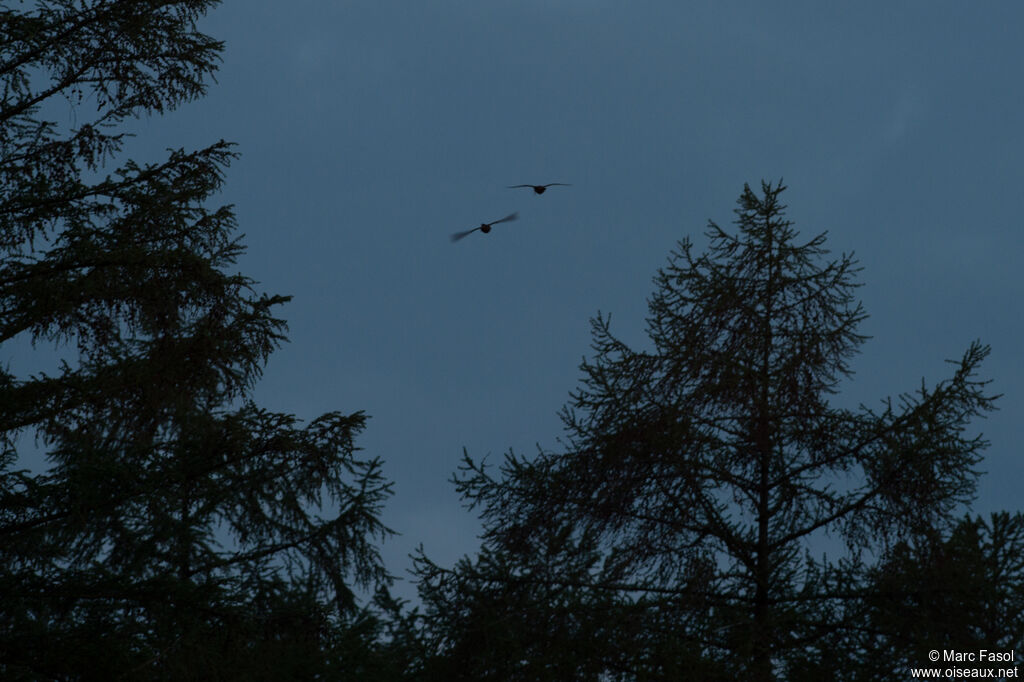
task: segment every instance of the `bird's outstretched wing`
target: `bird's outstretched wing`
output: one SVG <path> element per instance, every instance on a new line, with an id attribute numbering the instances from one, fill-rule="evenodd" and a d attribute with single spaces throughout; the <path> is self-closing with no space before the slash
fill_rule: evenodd
<path id="1" fill-rule="evenodd" d="M 567 183 L 559 183 L 555 182 L 557 183 L 549 183 L 545 185 L 544 186 L 544 187 L 557 186 L 572 186 L 571 184 Z"/>
<path id="2" fill-rule="evenodd" d="M 534 186 L 535 185 L 523 184 L 519 184 L 521 185 L 506 186 L 509 188 L 533 188 Z"/>
<path id="3" fill-rule="evenodd" d="M 459 232 L 453 233 L 451 236 L 451 241 L 455 242 L 480 229 L 479 227 L 470 230 Z"/>
<path id="4" fill-rule="evenodd" d="M 492 226 L 500 223 L 517 220 L 518 218 L 518 212 L 515 212 L 503 218 L 487 223 L 483 224 L 480 226 L 466 231 L 454 233 L 451 236 L 451 241 L 453 242 L 457 241 L 478 230 L 482 230 L 486 233 L 489 232 Z"/>
<path id="5" fill-rule="evenodd" d="M 505 222 L 517 220 L 518 218 L 518 212 L 515 212 L 505 217 L 498 220 L 493 221 L 488 225 L 493 225 Z"/>

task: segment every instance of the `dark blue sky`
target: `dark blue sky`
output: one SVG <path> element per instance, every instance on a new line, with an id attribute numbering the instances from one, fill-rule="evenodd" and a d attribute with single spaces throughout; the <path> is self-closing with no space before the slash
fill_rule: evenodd
<path id="1" fill-rule="evenodd" d="M 240 158 L 228 172 L 223 201 L 235 204 L 248 252 L 239 267 L 271 292 L 295 295 L 281 314 L 290 321 L 290 343 L 274 355 L 255 396 L 264 406 L 310 418 L 329 410 L 364 410 L 373 416 L 360 442 L 368 455 L 381 456 L 396 489 L 384 520 L 402 534 L 384 547 L 390 571 L 405 573 L 408 553 L 419 543 L 442 564 L 475 549 L 477 525 L 447 482 L 465 446 L 474 457 L 555 446 L 561 429 L 556 413 L 579 378 L 578 363 L 589 350 L 589 318 L 601 309 L 623 339 L 640 346 L 652 277 L 680 238 L 690 234 L 700 248 L 708 218 L 727 226 L 743 184 L 785 178 L 790 217 L 806 238 L 826 230 L 833 252 L 853 251 L 863 267 L 860 292 L 869 317 L 860 331 L 872 336 L 853 365 L 857 373 L 837 402 L 870 404 L 949 376 L 948 358 L 958 358 L 975 337 L 994 347 L 985 369 L 1002 410 L 978 425 L 991 440 L 975 510 L 1019 509 L 1020 485 L 1022 288 L 1020 275 L 1024 87 L 1023 6 L 1018 3 L 910 2 L 895 3 L 617 2 L 594 0 L 290 3 L 249 0 L 225 4 L 204 21 L 205 31 L 227 42 L 223 65 L 208 97 L 166 117 L 139 121 L 133 154 L 154 161 L 165 147 L 205 145 L 222 137 L 239 143 Z M 519 210 L 520 220 L 451 244 L 449 234 Z M 570 182 L 539 197 L 506 184 Z"/>

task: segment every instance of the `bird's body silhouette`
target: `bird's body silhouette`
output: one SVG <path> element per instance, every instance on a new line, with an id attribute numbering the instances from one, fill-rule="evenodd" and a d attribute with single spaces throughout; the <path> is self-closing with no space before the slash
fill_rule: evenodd
<path id="1" fill-rule="evenodd" d="M 489 223 L 483 223 L 479 226 L 470 230 L 455 233 L 451 235 L 451 241 L 454 242 L 459 240 L 478 230 L 485 234 L 489 233 L 494 225 L 505 222 L 517 220 L 518 218 L 518 213 L 516 212 L 497 220 L 492 221 Z"/>
<path id="2" fill-rule="evenodd" d="M 531 188 L 537 194 L 543 194 L 549 186 L 571 186 L 570 184 L 564 183 L 549 183 L 543 185 L 521 184 L 520 185 L 508 186 L 508 188 Z"/>

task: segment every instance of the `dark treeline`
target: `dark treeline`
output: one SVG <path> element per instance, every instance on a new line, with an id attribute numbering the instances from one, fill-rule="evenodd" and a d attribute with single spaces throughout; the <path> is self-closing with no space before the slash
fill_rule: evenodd
<path id="1" fill-rule="evenodd" d="M 872 409 L 840 409 L 830 403 L 861 343 L 855 261 L 829 257 L 823 235 L 803 240 L 785 216 L 781 183 L 742 189 L 732 231 L 709 224 L 707 252 L 698 255 L 685 239 L 657 276 L 649 303 L 648 350 L 631 349 L 615 337 L 606 316 L 593 319 L 593 357 L 582 365 L 583 380 L 562 413 L 567 435 L 561 450 L 507 455 L 495 469 L 466 455 L 455 487 L 486 528 L 479 552 L 449 568 L 415 556 L 421 603 L 415 610 L 393 599 L 377 547 L 389 533 L 379 516 L 391 492 L 378 460 L 358 455 L 363 413 L 327 413 L 307 423 L 253 403 L 250 391 L 286 330 L 277 310 L 288 298 L 264 294 L 232 269 L 241 251 L 231 207 L 210 208 L 234 151 L 222 140 L 200 150 L 175 149 L 155 164 L 120 159 L 126 119 L 162 113 L 203 95 L 223 45 L 195 28 L 215 0 L 40 0 L 0 9 L 0 344 L 28 343 L 71 350 L 51 371 L 0 367 L 0 678 L 16 680 L 284 680 L 733 680 L 906 679 L 909 667 L 927 667 L 930 650 L 1011 650 L 1024 636 L 1024 518 L 1019 514 L 966 517 L 986 441 L 972 433 L 972 420 L 995 407 L 979 371 L 989 349 L 979 342 L 965 348 L 945 379 Z M 46 118 L 47 107 L 66 100 L 75 107 L 75 124 L 64 129 Z M 33 442 L 46 454 L 44 472 L 24 468 Z M 826 536 L 846 550 L 830 559 L 814 547 Z"/>

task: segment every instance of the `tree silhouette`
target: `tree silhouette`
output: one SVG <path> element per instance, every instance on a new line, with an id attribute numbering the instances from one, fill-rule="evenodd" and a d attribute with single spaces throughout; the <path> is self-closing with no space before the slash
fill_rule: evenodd
<path id="1" fill-rule="evenodd" d="M 0 675 L 8 679 L 281 679 L 355 670 L 373 634 L 352 590 L 387 582 L 374 542 L 386 533 L 377 516 L 389 489 L 376 460 L 358 458 L 354 439 L 366 423 L 363 413 L 327 413 L 308 424 L 258 407 L 248 396 L 268 356 L 284 337 L 285 325 L 272 311 L 288 298 L 254 293 L 252 280 L 231 272 L 242 247 L 232 233 L 236 224 L 230 207 L 207 208 L 233 153 L 225 141 L 197 151 L 176 150 L 154 165 L 128 161 L 108 175 L 104 167 L 122 148 L 126 118 L 164 112 L 203 94 L 222 44 L 197 31 L 195 21 L 216 3 L 208 0 L 51 0 L 0 10 L 0 251 L 0 343 L 54 344 L 64 358 L 56 370 L 24 374 L 0 367 Z M 24 469 L 33 434 L 47 459 L 41 474 Z M 67 130 L 45 117 L 66 100 L 75 124 Z"/>
<path id="2" fill-rule="evenodd" d="M 864 600 L 851 604 L 846 617 L 857 626 L 838 633 L 833 640 L 824 643 L 834 658 L 839 651 L 850 659 L 844 670 L 844 680 L 906 680 L 909 668 L 935 667 L 928 655 L 931 650 L 967 652 L 1019 650 L 1024 632 L 1024 515 L 998 512 L 988 518 L 966 516 L 945 536 L 932 529 L 894 545 L 869 573 L 871 584 Z M 822 650 L 807 670 L 795 665 L 793 679 L 821 679 L 821 661 L 830 659 Z M 971 667 L 984 668 L 1008 667 L 1005 663 L 988 665 L 982 660 Z"/>
<path id="3" fill-rule="evenodd" d="M 561 451 L 541 451 L 532 459 L 509 453 L 497 473 L 467 455 L 455 483 L 470 508 L 479 510 L 485 529 L 481 554 L 446 570 L 419 556 L 424 622 L 440 661 L 478 673 L 478 679 L 529 679 L 515 665 L 539 638 L 586 639 L 602 632 L 598 667 L 607 679 L 778 679 L 815 660 L 819 673 L 830 664 L 823 644 L 856 633 L 879 578 L 871 557 L 889 557 L 911 539 L 951 532 L 957 511 L 972 498 L 983 438 L 966 434 L 971 419 L 991 409 L 993 400 L 975 374 L 989 349 L 976 342 L 954 363 L 951 378 L 872 408 L 844 409 L 829 403 L 864 338 L 856 330 L 865 313 L 854 298 L 856 265 L 850 256 L 825 261 L 824 234 L 801 243 L 780 202 L 783 186 L 762 183 L 760 196 L 746 186 L 739 199 L 735 234 L 709 223 L 707 253 L 697 256 L 686 239 L 655 278 L 648 319 L 649 350 L 634 350 L 613 335 L 605 315 L 592 320 L 594 358 L 582 363 L 583 380 L 562 413 L 567 435 Z M 462 643 L 475 622 L 488 621 L 506 638 L 483 666 Z M 823 537 L 845 547 L 838 561 L 820 552 Z M 509 608 L 510 594 L 522 602 Z M 509 667 L 494 671 L 503 657 Z"/>

